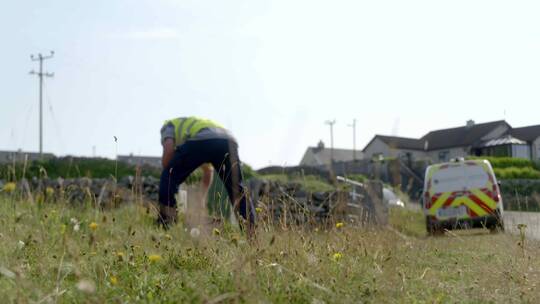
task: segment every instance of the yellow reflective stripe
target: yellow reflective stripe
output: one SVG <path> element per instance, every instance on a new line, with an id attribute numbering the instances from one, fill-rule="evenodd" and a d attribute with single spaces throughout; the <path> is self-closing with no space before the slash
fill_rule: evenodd
<path id="1" fill-rule="evenodd" d="M 197 133 L 192 133 L 191 131 L 194 125 L 195 125 L 200 122 L 199 120 L 195 119 L 187 126 L 187 127 L 185 135 L 187 140 L 189 138 L 194 134 L 196 134 Z"/>
<path id="2" fill-rule="evenodd" d="M 453 207 L 459 206 L 459 205 L 463 204 L 463 201 L 461 195 L 460 197 L 456 197 L 450 206 Z"/>
<path id="3" fill-rule="evenodd" d="M 495 201 L 479 189 L 474 189 L 470 191 L 476 196 L 485 204 L 492 209 L 495 209 L 497 206 Z"/>
<path id="4" fill-rule="evenodd" d="M 467 197 L 463 197 L 462 200 L 465 204 L 479 216 L 482 216 L 487 215 L 487 212 L 483 209 L 477 205 L 477 204 Z"/>
<path id="5" fill-rule="evenodd" d="M 186 133 L 187 127 L 197 118 L 191 117 L 187 118 L 184 118 L 182 122 L 180 124 L 178 130 L 179 143 L 176 144 L 179 144 L 186 140 Z"/>
<path id="6" fill-rule="evenodd" d="M 451 192 L 445 192 L 439 197 L 431 207 L 428 212 L 432 215 L 436 215 L 437 208 L 438 210 L 450 196 L 451 194 Z"/>

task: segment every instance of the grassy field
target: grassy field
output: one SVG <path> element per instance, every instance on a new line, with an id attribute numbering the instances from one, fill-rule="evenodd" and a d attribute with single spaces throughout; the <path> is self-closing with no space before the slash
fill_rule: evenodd
<path id="1" fill-rule="evenodd" d="M 387 303 L 423 303 L 536 302 L 539 297 L 540 269 L 540 245 L 526 240 L 523 245 L 518 237 L 503 234 L 492 235 L 482 232 L 450 233 L 443 237 L 429 238 L 425 236 L 421 214 L 403 210 L 391 211 L 392 227 L 379 230 L 347 226 L 307 231 L 296 228 L 274 229 L 267 226 L 259 227 L 257 243 L 251 246 L 238 231 L 229 227 L 221 227 L 208 234 L 193 234 L 181 224 L 166 232 L 153 226 L 153 211 L 141 206 L 131 205 L 109 211 L 97 211 L 89 206 L 74 208 L 61 203 L 35 204 L 2 196 L 0 200 L 0 289 L 3 303 L 62 303 L 189 302 L 224 303 L 250 302 L 309 303 L 356 303 L 360 302 Z"/>

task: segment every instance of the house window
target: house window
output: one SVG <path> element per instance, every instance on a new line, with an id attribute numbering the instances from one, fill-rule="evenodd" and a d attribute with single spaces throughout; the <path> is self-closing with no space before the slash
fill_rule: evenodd
<path id="1" fill-rule="evenodd" d="M 449 153 L 449 151 L 441 151 L 438 156 L 439 160 L 439 161 L 443 162 L 448 161 Z"/>

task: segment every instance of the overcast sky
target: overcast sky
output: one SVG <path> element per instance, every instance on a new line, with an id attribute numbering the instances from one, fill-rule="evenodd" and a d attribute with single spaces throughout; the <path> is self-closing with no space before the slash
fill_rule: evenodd
<path id="1" fill-rule="evenodd" d="M 335 118 L 335 147 L 352 148 L 352 129 L 347 125 L 357 118 L 357 145 L 360 149 L 376 134 L 419 137 L 431 130 L 464 125 L 469 118 L 479 122 L 506 119 L 513 127 L 540 124 L 540 1 L 357 1 L 293 1 L 233 1 L 128 0 L 66 1 L 10 1 L 3 3 L 0 13 L 0 38 L 2 42 L 0 61 L 0 150 L 38 150 L 38 79 L 27 72 L 39 66 L 28 57 L 33 53 L 55 51 L 55 57 L 45 63 L 47 71 L 56 73 L 54 78 L 46 79 L 44 99 L 44 150 L 59 155 L 92 155 L 94 145 L 97 156 L 113 157 L 117 154 L 161 155 L 159 129 L 166 118 L 195 115 L 214 119 L 229 128 L 239 140 L 241 159 L 257 168 L 269 165 L 296 165 L 307 147 L 315 145 L 320 139 L 329 144 L 329 129 L 323 121 Z"/>

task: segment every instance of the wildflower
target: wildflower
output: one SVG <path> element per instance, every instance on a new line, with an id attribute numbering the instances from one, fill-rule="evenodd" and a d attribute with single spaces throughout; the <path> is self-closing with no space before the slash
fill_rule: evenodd
<path id="1" fill-rule="evenodd" d="M 116 276 L 111 276 L 110 278 L 110 282 L 112 285 L 116 285 L 118 284 L 118 280 Z"/>
<path id="2" fill-rule="evenodd" d="M 80 226 L 78 223 L 74 225 L 73 228 L 74 231 L 77 232 L 80 230 Z"/>
<path id="3" fill-rule="evenodd" d="M 213 234 L 216 235 L 220 235 L 220 230 L 216 228 L 213 229 Z"/>
<path id="4" fill-rule="evenodd" d="M 197 228 L 192 228 L 190 232 L 191 237 L 196 238 L 200 236 L 200 230 Z"/>
<path id="5" fill-rule="evenodd" d="M 154 254 L 149 256 L 148 257 L 149 261 L 153 263 L 159 262 L 162 259 L 160 255 Z"/>
<path id="6" fill-rule="evenodd" d="M 341 253 L 337 252 L 335 253 L 334 253 L 332 257 L 335 262 L 336 260 L 336 262 L 342 259 L 343 255 Z"/>
<path id="7" fill-rule="evenodd" d="M 169 234 L 165 234 L 165 238 L 169 240 L 172 240 L 172 236 Z"/>
<path id="8" fill-rule="evenodd" d="M 83 279 L 77 283 L 77 289 L 84 293 L 91 294 L 95 293 L 96 289 L 95 283 L 89 280 L 87 280 Z"/>
<path id="9" fill-rule="evenodd" d="M 53 196 L 55 191 L 54 190 L 52 187 L 47 187 L 46 190 L 46 196 L 49 197 Z"/>
<path id="10" fill-rule="evenodd" d="M 18 243 L 18 247 L 19 249 L 23 249 L 24 248 L 26 244 L 21 240 L 19 240 Z"/>
<path id="11" fill-rule="evenodd" d="M 262 212 L 262 208 L 258 207 L 256 207 L 255 210 L 257 213 L 261 213 Z"/>
<path id="12" fill-rule="evenodd" d="M 122 261 L 124 257 L 124 253 L 122 252 L 116 252 L 116 255 L 120 261 Z"/>
<path id="13" fill-rule="evenodd" d="M 89 227 L 90 229 L 95 231 L 98 227 L 98 224 L 95 222 L 91 222 L 89 225 Z"/>
<path id="14" fill-rule="evenodd" d="M 343 222 L 339 222 L 337 223 L 336 223 L 335 227 L 338 228 L 338 229 L 343 227 L 344 225 L 344 223 Z"/>
<path id="15" fill-rule="evenodd" d="M 4 185 L 3 190 L 5 192 L 10 193 L 16 190 L 16 184 L 13 182 L 9 182 Z"/>

